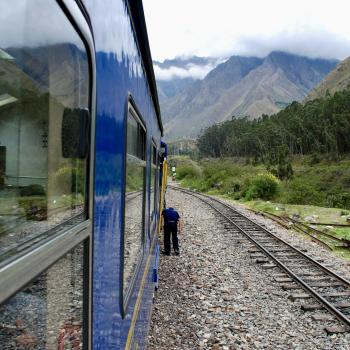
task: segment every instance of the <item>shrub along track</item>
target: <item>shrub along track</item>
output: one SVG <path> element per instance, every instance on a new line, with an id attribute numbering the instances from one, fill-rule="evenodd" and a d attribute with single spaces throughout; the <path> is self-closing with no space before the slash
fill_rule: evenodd
<path id="1" fill-rule="evenodd" d="M 258 258 L 257 262 L 263 264 L 263 268 L 274 268 L 279 267 L 284 273 L 275 278 L 277 282 L 283 283 L 282 287 L 287 290 L 294 290 L 303 289 L 306 293 L 300 293 L 289 296 L 293 299 L 307 299 L 312 298 L 317 302 L 312 304 L 307 304 L 303 306 L 305 311 L 313 311 L 325 308 L 342 323 L 342 327 L 337 326 L 325 328 L 327 332 L 332 333 L 350 331 L 350 282 L 329 269 L 298 249 L 289 244 L 277 236 L 228 205 L 212 197 L 175 187 L 170 188 L 180 191 L 197 198 L 209 205 L 213 210 L 224 218 L 229 225 L 228 229 L 242 234 L 252 242 L 258 249 L 249 250 L 251 254 L 264 253 L 263 259 Z M 316 314 L 313 318 L 317 319 Z"/>

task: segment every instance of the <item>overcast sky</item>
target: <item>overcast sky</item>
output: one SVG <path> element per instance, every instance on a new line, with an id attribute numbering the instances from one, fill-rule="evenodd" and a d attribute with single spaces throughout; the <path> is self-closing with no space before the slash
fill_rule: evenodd
<path id="1" fill-rule="evenodd" d="M 167 58 L 192 55 L 222 57 L 227 57 L 234 54 L 264 56 L 273 50 L 282 50 L 312 57 L 334 58 L 343 59 L 350 56 L 350 0 L 198 0 L 143 0 L 150 44 L 153 59 L 162 61 Z"/>

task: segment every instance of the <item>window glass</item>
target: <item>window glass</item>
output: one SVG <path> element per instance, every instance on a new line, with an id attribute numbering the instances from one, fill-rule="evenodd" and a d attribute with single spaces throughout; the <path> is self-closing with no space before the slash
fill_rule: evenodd
<path id="1" fill-rule="evenodd" d="M 156 170 L 156 178 L 155 187 L 156 191 L 155 202 L 155 209 L 156 213 L 159 212 L 159 207 L 161 188 L 161 181 L 162 181 L 161 177 L 162 175 L 160 169 L 160 157 L 159 152 L 157 152 L 156 159 L 156 165 L 157 163 Z"/>
<path id="2" fill-rule="evenodd" d="M 45 237 L 85 219 L 84 205 L 85 199 L 86 164 L 85 156 L 87 148 L 85 143 L 85 150 L 78 149 L 80 130 L 84 129 L 87 137 L 88 126 L 89 76 L 87 55 L 82 41 L 56 2 L 40 0 L 16 0 L 3 2 L 0 14 L 0 202 L 0 261 L 16 253 L 18 246 L 24 244 L 28 247 L 40 237 Z"/>
<path id="3" fill-rule="evenodd" d="M 141 257 L 143 240 L 144 226 L 145 171 L 146 170 L 145 153 L 145 146 L 146 134 L 144 129 L 138 120 L 134 112 L 130 109 L 127 124 L 127 149 L 126 172 L 126 187 L 125 210 L 124 248 L 124 268 L 123 287 L 124 295 L 127 294 L 131 281 L 134 275 Z"/>
<path id="4" fill-rule="evenodd" d="M 151 163 L 150 190 L 150 213 L 151 221 L 155 219 L 155 213 L 156 193 L 157 189 L 156 174 L 156 168 L 157 162 L 156 164 L 157 154 L 156 148 L 152 143 L 151 148 Z"/>
<path id="5" fill-rule="evenodd" d="M 83 261 L 84 243 L 82 243 L 61 259 L 34 281 L 0 307 L 0 342 L 2 350 L 19 349 L 82 349 L 83 340 Z"/>

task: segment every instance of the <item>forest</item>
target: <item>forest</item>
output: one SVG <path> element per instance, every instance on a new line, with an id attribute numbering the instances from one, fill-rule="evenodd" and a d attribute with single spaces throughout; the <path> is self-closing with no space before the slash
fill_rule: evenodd
<path id="1" fill-rule="evenodd" d="M 350 131 L 350 91 L 346 90 L 332 95 L 328 94 L 323 98 L 313 100 L 304 104 L 294 102 L 279 113 L 269 116 L 265 115 L 256 120 L 250 120 L 249 117 L 237 118 L 204 129 L 197 142 L 200 157 L 185 160 L 181 157 L 176 160 L 177 164 L 178 179 L 186 186 L 204 192 L 212 191 L 239 200 L 270 200 L 277 203 L 296 205 L 308 205 L 320 207 L 350 209 Z"/>
<path id="2" fill-rule="evenodd" d="M 248 117 L 238 118 L 233 116 L 231 120 L 216 124 L 202 131 L 198 141 L 199 152 L 202 157 L 252 157 L 256 160 L 266 163 L 280 156 L 281 152 L 285 155 L 305 155 L 312 154 L 316 157 L 326 154 L 330 155 L 335 159 L 343 154 L 350 152 L 350 90 L 335 93 L 333 97 L 328 93 L 325 98 L 316 99 L 303 104 L 294 102 L 276 114 L 270 116 L 264 115 L 260 119 L 252 120 Z"/>

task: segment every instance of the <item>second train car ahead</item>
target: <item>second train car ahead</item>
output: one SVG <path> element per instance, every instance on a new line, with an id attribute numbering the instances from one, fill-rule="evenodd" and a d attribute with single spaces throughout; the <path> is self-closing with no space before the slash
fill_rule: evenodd
<path id="1" fill-rule="evenodd" d="M 160 142 L 163 131 L 142 3 L 135 0 L 14 0 L 1 3 L 0 20 L 0 338 L 1 349 L 144 349 L 146 345 L 154 290 L 157 283 L 158 237 L 166 176 L 166 146 Z"/>

